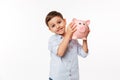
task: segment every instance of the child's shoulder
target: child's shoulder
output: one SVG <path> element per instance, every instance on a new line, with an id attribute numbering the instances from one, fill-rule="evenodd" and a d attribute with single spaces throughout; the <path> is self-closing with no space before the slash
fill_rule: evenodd
<path id="1" fill-rule="evenodd" d="M 61 36 L 56 34 L 54 34 L 50 36 L 49 39 L 50 40 L 56 40 L 61 39 Z"/>

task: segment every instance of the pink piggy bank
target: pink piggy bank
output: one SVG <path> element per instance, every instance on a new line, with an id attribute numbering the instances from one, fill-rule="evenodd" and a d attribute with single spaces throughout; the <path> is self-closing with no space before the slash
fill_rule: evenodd
<path id="1" fill-rule="evenodd" d="M 72 21 L 78 26 L 76 27 L 77 29 L 73 34 L 72 39 L 81 39 L 86 40 L 88 38 L 86 38 L 89 32 L 89 28 L 90 20 L 85 20 L 87 21 L 81 20 L 79 20 L 75 18 L 74 17 Z"/>

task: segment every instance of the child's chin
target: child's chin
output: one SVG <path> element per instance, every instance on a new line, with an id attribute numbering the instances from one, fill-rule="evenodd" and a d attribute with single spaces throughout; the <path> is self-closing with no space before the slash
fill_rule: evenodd
<path id="1" fill-rule="evenodd" d="M 59 33 L 59 35 L 63 35 L 65 33 Z"/>
<path id="2" fill-rule="evenodd" d="M 61 35 L 64 34 L 64 31 L 58 33 Z"/>

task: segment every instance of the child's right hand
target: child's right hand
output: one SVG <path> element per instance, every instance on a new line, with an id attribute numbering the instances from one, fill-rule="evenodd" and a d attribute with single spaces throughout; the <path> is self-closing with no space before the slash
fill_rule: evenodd
<path id="1" fill-rule="evenodd" d="M 70 37 L 72 37 L 73 33 L 77 30 L 76 27 L 75 23 L 71 22 L 67 27 L 67 35 Z"/>

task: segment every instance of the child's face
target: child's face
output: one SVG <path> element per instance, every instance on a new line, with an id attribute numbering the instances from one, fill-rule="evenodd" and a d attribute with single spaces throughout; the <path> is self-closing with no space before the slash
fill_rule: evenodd
<path id="1" fill-rule="evenodd" d="M 55 16 L 57 17 L 54 17 L 48 22 L 49 30 L 53 32 L 54 33 L 62 35 L 65 33 L 66 20 L 61 18 L 62 17 Z"/>

